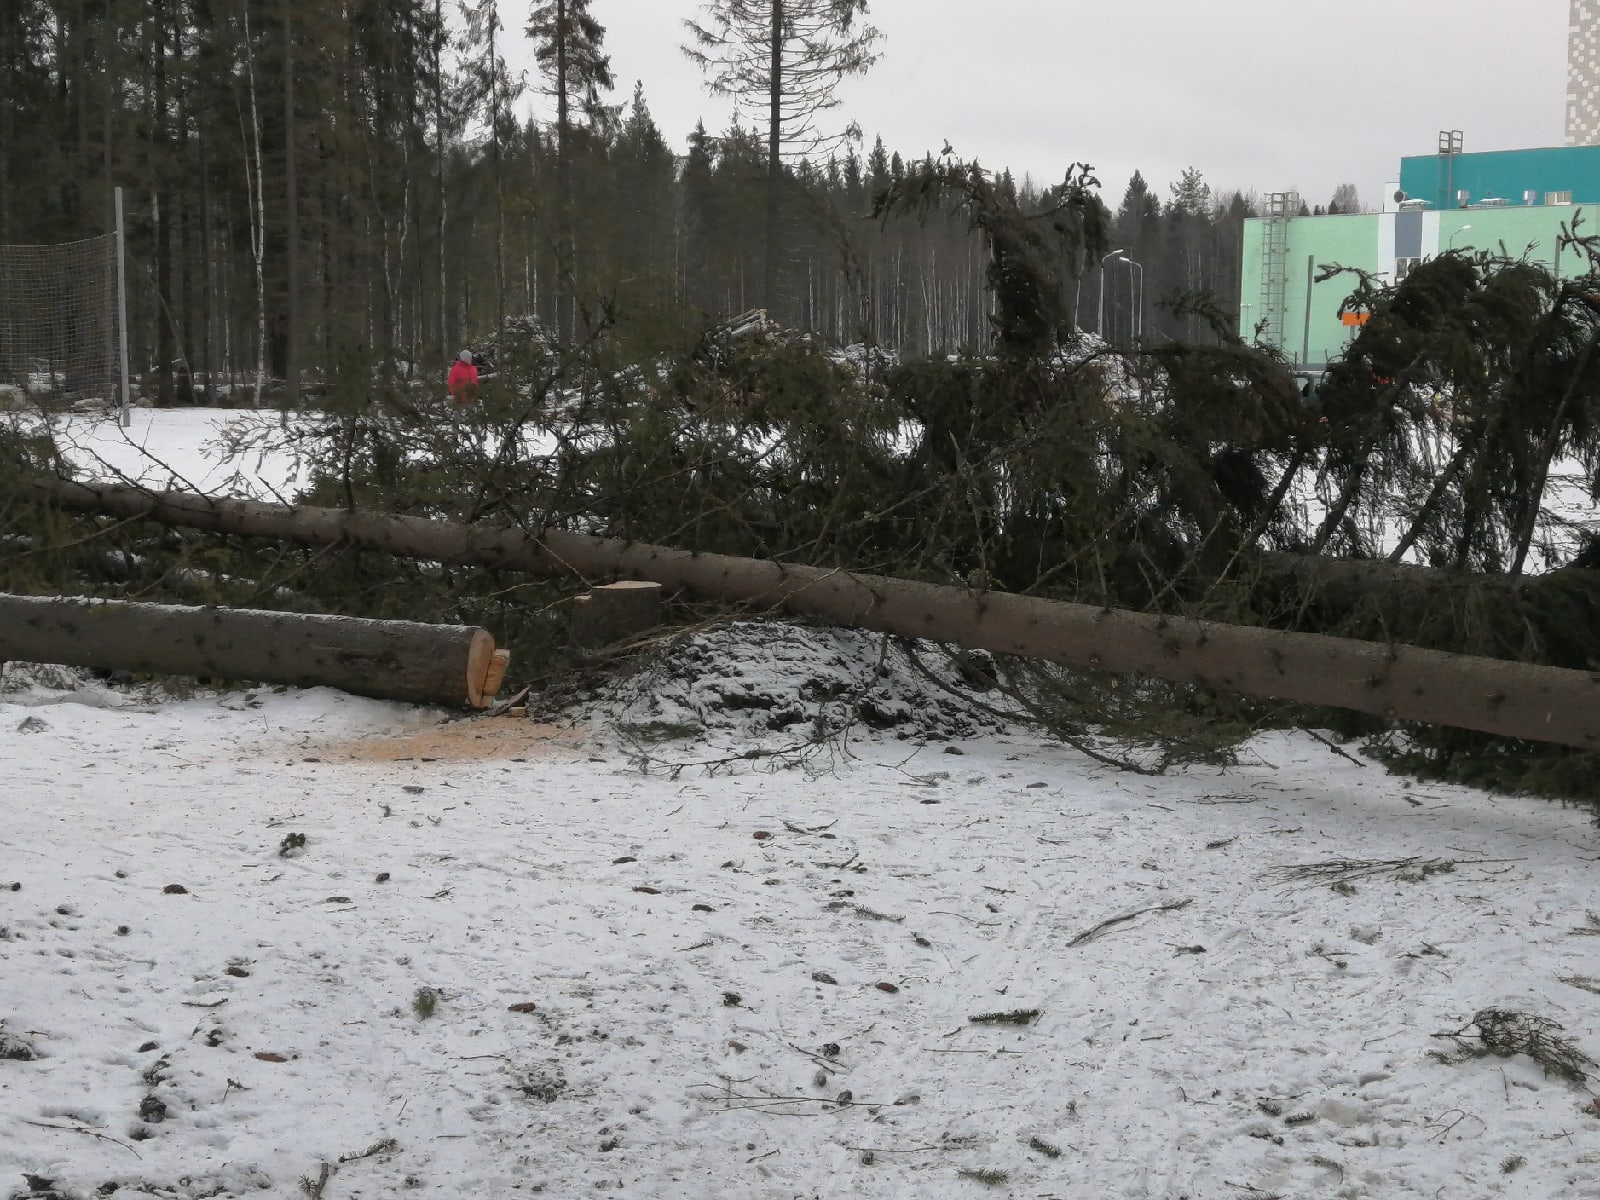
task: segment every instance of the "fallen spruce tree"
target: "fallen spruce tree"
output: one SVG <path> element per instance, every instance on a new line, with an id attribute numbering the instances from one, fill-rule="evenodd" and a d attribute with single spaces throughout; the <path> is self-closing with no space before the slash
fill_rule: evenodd
<path id="1" fill-rule="evenodd" d="M 1589 669 L 1600 663 L 1600 635 L 1581 535 L 1568 521 L 1573 476 L 1590 477 L 1600 456 L 1600 357 L 1593 354 L 1600 275 L 1563 277 L 1506 256 L 1440 256 L 1389 289 L 1362 277 L 1351 299 L 1371 317 L 1313 395 L 1305 396 L 1273 349 L 1238 338 L 1234 319 L 1193 297 L 1177 299 L 1212 334 L 1206 343 L 1112 347 L 1074 331 L 1057 265 L 1094 261 L 1093 210 L 1070 180 L 1032 214 L 977 168 L 925 163 L 883 199 L 887 207 L 963 210 L 989 250 L 995 336 L 992 346 L 903 364 L 869 346 L 835 352 L 794 331 L 705 332 L 634 358 L 600 335 L 587 348 L 500 344 L 500 375 L 470 411 L 426 412 L 369 372 L 355 371 L 318 413 L 268 425 L 240 451 L 295 455 L 310 505 L 491 527 L 602 533 L 626 543 L 692 547 L 729 558 L 789 562 L 1138 612 Z M 295 550 L 268 539 L 164 533 L 138 518 L 84 520 L 53 512 L 28 552 L 4 559 L 23 576 L 10 591 L 81 590 L 160 596 L 178 579 L 214 587 L 216 600 L 481 624 L 531 642 L 523 662 L 547 662 L 565 589 L 513 569 L 458 567 L 434 549 L 414 561 L 359 548 Z M 1300 718 L 1383 739 L 1381 722 L 1303 715 L 1182 684 L 1131 686 L 1068 671 L 1071 694 L 1049 721 L 1107 728 L 1108 699 L 1158 739 Z M 1480 753 L 1512 766 L 1492 780 L 1516 788 L 1532 759 L 1558 766 L 1566 793 L 1594 794 L 1589 756 L 1433 726 L 1387 747 L 1422 751 L 1459 779 L 1455 766 Z M 137 565 L 130 581 L 80 585 L 108 544 Z M 24 476 L 71 474 L 47 448 L 24 449 Z"/>
<path id="2" fill-rule="evenodd" d="M 412 558 L 578 578 L 590 583 L 619 578 L 645 579 L 694 597 L 812 617 L 829 623 L 1116 673 L 1127 673 L 1298 703 L 1339 707 L 1396 720 L 1424 722 L 1587 749 L 1600 748 L 1600 674 L 1378 643 L 1164 616 L 863 573 L 701 553 L 552 530 L 529 532 L 515 526 L 470 524 L 369 512 L 210 498 L 202 495 L 41 478 L 28 485 L 52 505 L 66 510 L 318 547 L 355 546 Z"/>

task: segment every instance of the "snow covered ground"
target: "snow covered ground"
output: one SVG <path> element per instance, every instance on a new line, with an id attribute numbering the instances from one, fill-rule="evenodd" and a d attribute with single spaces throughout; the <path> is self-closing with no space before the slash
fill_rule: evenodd
<path id="1" fill-rule="evenodd" d="M 7 780 L 0 862 L 0 1051 L 0 1196 L 298 1196 L 959 1197 L 1539 1197 L 1600 1195 L 1600 1116 L 1589 1084 L 1547 1075 L 1528 1055 L 1467 1057 L 1449 1034 L 1490 1008 L 1557 1021 L 1577 1054 L 1600 1052 L 1600 926 L 1594 882 L 1600 840 L 1589 813 L 1545 801 L 1408 783 L 1299 733 L 1258 737 L 1236 765 L 1151 778 L 1119 773 L 980 716 L 963 726 L 956 697 L 935 714 L 923 686 L 867 637 L 737 628 L 697 642 L 560 729 L 513 717 L 458 719 L 335 694 L 264 689 L 179 699 L 133 695 L 51 669 L 9 667 L 0 695 L 0 776 Z M 738 758 L 820 727 L 828 735 L 804 754 Z M 796 705 L 836 717 L 843 703 L 858 721 L 751 722 Z"/>
<path id="2" fill-rule="evenodd" d="M 0 689 L 0 1198 L 327 1196 L 736 1198 L 1433 1198 L 1600 1196 L 1600 969 L 1599 834 L 1588 810 L 1402 780 L 1302 733 L 1259 736 L 1235 765 L 1152 778 L 1118 773 L 930 686 L 895 652 L 862 635 L 738 626 L 697 636 L 634 680 L 543 711 L 567 722 L 442 715 L 320 691 L 261 689 L 176 698 L 112 688 L 68 671 L 10 665 Z M 78 440 L 127 475 L 153 480 L 130 446 L 146 447 L 190 482 L 209 469 L 200 445 L 235 413 L 137 412 L 131 442 L 96 422 Z M 1576 1067 L 1586 1080 L 1550 1075 L 1528 1054 L 1474 1056 L 1484 1039 Z M 288 476 L 267 462 L 255 480 L 281 490 Z"/>
<path id="3" fill-rule="evenodd" d="M 201 408 L 161 409 L 134 408 L 129 428 L 120 426 L 114 416 L 99 414 L 66 414 L 53 421 L 58 444 L 69 460 L 87 475 L 156 487 L 268 499 L 289 499 L 301 481 L 287 455 L 252 456 L 226 464 L 220 448 L 229 432 L 250 429 L 276 416 L 258 410 Z"/>

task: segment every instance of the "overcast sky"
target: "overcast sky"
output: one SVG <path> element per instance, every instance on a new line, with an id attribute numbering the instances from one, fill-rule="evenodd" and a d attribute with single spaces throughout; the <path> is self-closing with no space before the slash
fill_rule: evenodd
<path id="1" fill-rule="evenodd" d="M 959 156 L 1049 183 L 1074 160 L 1092 163 L 1113 209 L 1137 167 L 1162 197 L 1185 165 L 1197 166 L 1216 190 L 1299 190 L 1309 203 L 1326 203 L 1339 182 L 1354 182 L 1364 203 L 1375 205 L 1385 184 L 1396 180 L 1401 155 L 1433 153 L 1440 129 L 1463 129 L 1467 151 L 1561 144 L 1564 137 L 1567 0 L 956 0 L 871 0 L 870 22 L 883 31 L 883 57 L 867 76 L 845 82 L 837 122 L 851 120 L 909 158 L 951 142 Z M 696 0 L 592 0 L 591 13 L 604 24 L 620 101 L 640 79 L 656 122 L 677 151 L 699 117 L 715 133 L 728 125 L 729 105 L 705 93 L 700 72 L 681 54 L 684 18 L 699 13 Z M 526 23 L 526 6 L 503 0 L 502 17 L 514 34 Z"/>

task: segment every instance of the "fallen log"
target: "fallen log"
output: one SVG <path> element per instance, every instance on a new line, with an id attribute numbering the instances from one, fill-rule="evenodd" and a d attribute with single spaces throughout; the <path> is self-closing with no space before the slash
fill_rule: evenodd
<path id="1" fill-rule="evenodd" d="M 0 594 L 0 663 L 9 659 L 160 674 L 337 688 L 355 694 L 415 703 L 482 708 L 491 703 L 504 675 L 504 651 L 495 651 L 492 635 L 480 628 L 260 610 L 162 605 L 78 598 L 34 597 Z"/>
<path id="2" fill-rule="evenodd" d="M 617 578 L 645 579 L 696 596 L 819 618 L 826 622 L 1041 659 L 1075 667 L 1130 673 L 1305 704 L 1341 707 L 1394 719 L 1439 724 L 1590 749 L 1600 748 L 1600 674 L 1383 643 L 1161 616 L 864 574 L 691 552 L 554 531 L 532 534 L 515 527 L 467 525 L 413 517 L 150 492 L 127 486 L 39 478 L 30 485 L 61 508 L 318 546 L 349 544 L 408 557 L 581 578 L 594 583 Z"/>

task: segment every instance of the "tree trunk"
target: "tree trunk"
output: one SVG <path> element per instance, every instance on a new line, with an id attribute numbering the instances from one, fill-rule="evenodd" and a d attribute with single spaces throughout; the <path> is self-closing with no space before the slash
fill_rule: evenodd
<path id="1" fill-rule="evenodd" d="M 170 404 L 174 398 L 173 364 L 176 354 L 171 316 L 172 302 L 172 194 L 167 185 L 172 166 L 168 157 L 168 134 L 166 48 L 167 27 L 161 16 L 152 20 L 154 30 L 152 112 L 153 166 L 156 180 L 152 197 L 156 239 L 156 298 L 158 310 L 156 315 L 155 366 L 159 403 Z"/>
<path id="2" fill-rule="evenodd" d="M 767 174 L 765 192 L 765 219 L 763 275 L 763 303 L 771 317 L 778 320 L 778 257 L 781 240 L 780 213 L 782 178 L 781 146 L 782 142 L 782 105 L 783 89 L 782 62 L 784 11 L 784 0 L 771 0 L 771 21 L 769 51 L 769 112 L 767 138 Z"/>
<path id="3" fill-rule="evenodd" d="M 285 407 L 291 410 L 297 409 L 299 402 L 300 300 L 299 277 L 299 205 L 296 171 L 296 147 L 297 125 L 294 94 L 295 66 L 291 5 L 285 3 L 283 12 L 284 64 L 284 167 L 286 216 L 284 344 Z"/>
<path id="4" fill-rule="evenodd" d="M 244 37 L 243 42 L 244 64 L 250 107 L 248 132 L 242 128 L 247 198 L 249 202 L 250 236 L 256 288 L 256 355 L 253 403 L 258 409 L 261 405 L 266 371 L 266 316 L 264 263 L 265 249 L 265 221 L 261 126 L 254 75 L 254 57 L 249 22 L 249 2 L 242 3 Z M 245 124 L 241 109 L 241 127 Z"/>
<path id="5" fill-rule="evenodd" d="M 1064 665 L 1140 675 L 1300 703 L 1341 707 L 1394 719 L 1434 723 L 1590 749 L 1600 748 L 1600 674 L 1379 643 L 1167 617 L 877 576 L 684 551 L 554 531 L 537 538 L 521 530 L 361 512 L 210 498 L 186 493 L 152 493 L 130 487 L 40 478 L 33 488 L 61 508 L 318 546 L 353 545 L 420 559 L 522 570 L 538 575 L 646 579 L 692 595 L 819 618 L 829 623 L 1057 662 Z"/>
<path id="6" fill-rule="evenodd" d="M 454 357 L 451 349 L 445 241 L 447 200 L 446 191 L 447 126 L 444 109 L 444 81 L 443 58 L 446 30 L 442 15 L 442 0 L 434 0 L 434 99 L 436 138 L 435 184 L 436 188 L 435 238 L 438 317 L 437 335 L 441 361 L 448 365 Z"/>
<path id="7" fill-rule="evenodd" d="M 570 32 L 565 0 L 558 0 L 557 13 L 556 72 L 555 87 L 557 106 L 556 152 L 557 198 L 557 230 L 555 287 L 556 325 L 559 344 L 564 347 L 572 344 L 575 322 L 575 279 L 571 166 L 572 138 L 569 92 L 569 44 Z"/>
<path id="8" fill-rule="evenodd" d="M 497 9 L 491 7 L 488 31 L 488 45 L 490 68 L 490 108 L 489 115 L 496 221 L 495 262 L 495 287 L 496 301 L 494 333 L 497 338 L 503 335 L 505 322 L 506 296 L 505 240 L 506 188 L 504 179 L 501 137 L 501 111 L 498 90 L 501 76 L 496 37 L 499 22 Z"/>
<path id="9" fill-rule="evenodd" d="M 74 598 L 42 598 L 0 594 L 0 659 L 304 686 L 330 686 L 355 694 L 414 703 L 483 707 L 494 698 L 484 690 L 497 654 L 490 634 L 481 628 L 238 609 L 155 605 Z"/>

